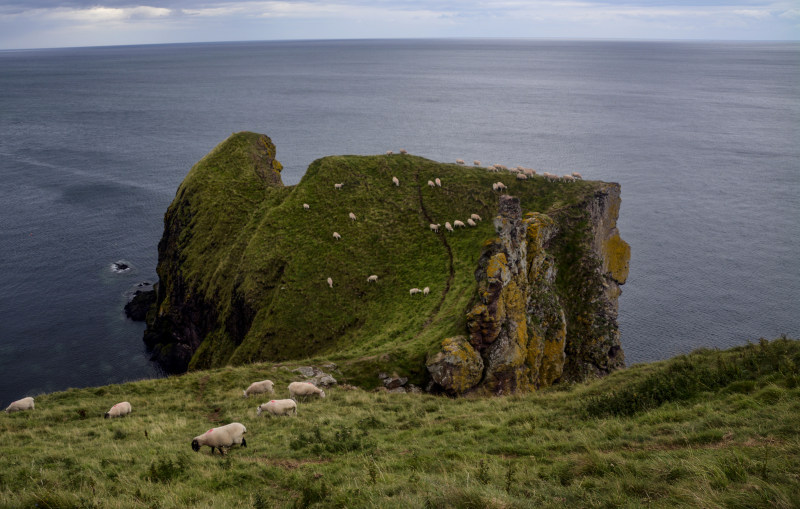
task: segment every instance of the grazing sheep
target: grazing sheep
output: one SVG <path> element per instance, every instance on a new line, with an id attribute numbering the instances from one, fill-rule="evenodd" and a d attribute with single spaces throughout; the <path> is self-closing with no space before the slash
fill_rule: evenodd
<path id="1" fill-rule="evenodd" d="M 297 396 L 301 396 L 304 398 L 311 395 L 317 395 L 321 398 L 325 398 L 325 392 L 311 383 L 305 382 L 293 382 L 288 385 L 291 399 L 297 401 Z"/>
<path id="2" fill-rule="evenodd" d="M 349 213 L 349 218 L 354 221 L 357 219 L 355 214 L 352 212 Z"/>
<path id="3" fill-rule="evenodd" d="M 243 391 L 243 396 L 246 398 L 253 394 L 274 393 L 274 383 L 270 380 L 264 380 L 262 381 L 254 382 L 249 385 L 247 389 Z"/>
<path id="4" fill-rule="evenodd" d="M 499 181 L 496 184 L 496 190 L 501 191 L 505 190 L 507 189 L 506 185 Z"/>
<path id="5" fill-rule="evenodd" d="M 473 163 L 474 166 L 479 166 L 481 165 L 481 161 L 477 160 L 474 160 Z"/>
<path id="6" fill-rule="evenodd" d="M 26 397 L 19 400 L 12 402 L 5 410 L 6 413 L 11 413 L 21 411 L 34 409 L 34 397 Z"/>
<path id="7" fill-rule="evenodd" d="M 454 231 L 452 225 L 451 226 L 450 222 L 446 222 L 445 225 L 446 230 L 450 232 L 452 232 Z"/>
<path id="8" fill-rule="evenodd" d="M 435 183 L 433 181 L 429 180 L 427 183 L 429 187 L 435 187 Z"/>
<path id="9" fill-rule="evenodd" d="M 440 225 L 431 223 L 430 225 L 429 223 L 429 227 L 433 232 L 438 233 L 439 230 L 438 229 Z"/>
<path id="10" fill-rule="evenodd" d="M 343 185 L 343 183 L 335 183 L 334 185 L 335 189 L 342 189 Z"/>
<path id="11" fill-rule="evenodd" d="M 132 410 L 130 402 L 125 401 L 125 402 L 118 403 L 112 406 L 110 410 L 104 414 L 104 418 L 110 418 L 123 417 L 129 414 Z"/>
<path id="12" fill-rule="evenodd" d="M 378 276 L 376 275 L 371 275 L 367 278 L 367 282 L 377 282 L 378 278 Z"/>
<path id="13" fill-rule="evenodd" d="M 497 184 L 496 182 L 492 184 L 493 191 L 497 191 L 498 189 Z"/>
<path id="14" fill-rule="evenodd" d="M 395 176 L 392 177 L 392 182 L 397 186 L 401 185 L 400 184 L 399 179 Z"/>
<path id="15" fill-rule="evenodd" d="M 337 232 L 333 232 L 333 237 L 335 240 L 339 240 L 341 239 L 341 235 Z"/>
<path id="16" fill-rule="evenodd" d="M 406 154 L 408 153 L 406 149 L 400 149 L 399 152 L 401 154 Z"/>
<path id="17" fill-rule="evenodd" d="M 569 182 L 574 182 L 575 180 L 575 178 L 573 176 L 569 175 L 563 175 L 562 178 L 564 181 Z"/>
<path id="18" fill-rule="evenodd" d="M 474 213 L 472 214 L 471 214 L 470 218 L 477 221 L 481 221 L 482 220 L 480 216 L 478 214 Z"/>
<path id="19" fill-rule="evenodd" d="M 330 288 L 333 288 L 333 281 L 331 277 L 328 277 L 327 280 L 327 282 Z"/>
<path id="20" fill-rule="evenodd" d="M 466 162 L 462 159 L 457 159 L 456 162 L 456 164 L 460 165 L 464 165 L 465 163 Z"/>
<path id="21" fill-rule="evenodd" d="M 471 218 L 470 217 L 467 221 L 467 224 L 472 227 L 476 226 L 476 222 Z"/>
<path id="22" fill-rule="evenodd" d="M 392 155 L 393 153 L 393 151 L 391 150 L 387 150 L 386 153 L 386 155 Z"/>
<path id="23" fill-rule="evenodd" d="M 453 222 L 453 226 L 456 227 L 465 227 L 465 225 L 462 221 L 458 220 L 456 220 Z"/>
<path id="24" fill-rule="evenodd" d="M 304 202 L 303 207 L 305 210 L 309 210 L 310 208 L 309 204 L 305 203 Z"/>
<path id="25" fill-rule="evenodd" d="M 582 180 L 583 178 L 581 174 L 577 172 L 572 172 L 572 176 L 576 179 Z"/>
<path id="26" fill-rule="evenodd" d="M 441 187 L 442 185 L 440 178 L 435 178 L 435 180 L 434 181 L 437 187 Z"/>
<path id="27" fill-rule="evenodd" d="M 530 168 L 525 168 L 524 171 L 525 175 L 529 176 L 527 177 L 532 177 L 536 174 L 535 170 L 534 170 Z"/>
<path id="28" fill-rule="evenodd" d="M 430 293 L 430 288 L 426 286 L 422 291 L 423 295 L 426 296 Z"/>
<path id="29" fill-rule="evenodd" d="M 272 416 L 282 416 L 297 415 L 297 403 L 292 399 L 283 399 L 279 400 L 272 400 L 267 403 L 263 403 L 257 407 L 257 415 L 261 415 L 262 412 L 265 411 Z"/>
<path id="30" fill-rule="evenodd" d="M 240 423 L 235 422 L 216 428 L 212 428 L 205 433 L 194 438 L 191 443 L 192 449 L 197 453 L 202 446 L 210 446 L 212 455 L 215 448 L 219 449 L 220 454 L 224 456 L 224 447 L 229 449 L 236 444 L 246 447 L 246 441 L 243 436 L 247 431 L 245 426 Z"/>
<path id="31" fill-rule="evenodd" d="M 499 164 L 495 164 L 494 166 L 498 171 L 500 170 L 507 171 L 508 169 L 505 165 Z"/>
<path id="32" fill-rule="evenodd" d="M 516 176 L 517 179 L 520 180 L 527 180 L 528 176 L 523 173 L 518 173 Z"/>
<path id="33" fill-rule="evenodd" d="M 411 288 L 409 291 L 410 295 L 412 296 L 416 294 L 421 293 L 421 290 L 418 288 Z"/>

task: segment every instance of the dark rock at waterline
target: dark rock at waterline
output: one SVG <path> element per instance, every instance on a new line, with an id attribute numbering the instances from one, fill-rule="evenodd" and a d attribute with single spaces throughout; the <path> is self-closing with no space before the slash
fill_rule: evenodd
<path id="1" fill-rule="evenodd" d="M 134 294 L 133 298 L 125 305 L 125 312 L 127 317 L 135 321 L 145 321 L 148 312 L 156 300 L 156 291 L 154 290 L 145 291 L 137 290 Z"/>
<path id="2" fill-rule="evenodd" d="M 131 267 L 127 264 L 123 262 L 119 261 L 117 262 L 112 263 L 112 270 L 116 272 L 123 272 L 129 270 Z"/>

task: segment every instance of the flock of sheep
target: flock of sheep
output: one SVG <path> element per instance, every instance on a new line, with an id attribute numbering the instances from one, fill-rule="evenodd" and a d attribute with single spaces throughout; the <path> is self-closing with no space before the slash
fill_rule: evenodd
<path id="1" fill-rule="evenodd" d="M 243 424 L 234 422 L 226 425 L 210 429 L 204 433 L 193 438 L 191 444 L 192 449 L 197 453 L 203 445 L 211 448 L 211 454 L 217 448 L 222 455 L 234 445 L 246 446 L 245 434 L 247 430 Z M 325 391 L 308 382 L 293 382 L 288 385 L 290 399 L 272 400 L 257 407 L 257 415 L 267 412 L 271 416 L 288 416 L 297 414 L 297 399 L 312 396 L 325 397 Z M 243 391 L 245 397 L 261 394 L 274 393 L 274 383 L 268 379 L 259 382 L 255 382 Z M 113 405 L 109 411 L 104 414 L 104 418 L 117 418 L 126 416 L 132 412 L 132 407 L 129 402 L 125 401 Z M 9 413 L 35 409 L 34 397 L 27 397 L 13 402 L 4 410 Z"/>

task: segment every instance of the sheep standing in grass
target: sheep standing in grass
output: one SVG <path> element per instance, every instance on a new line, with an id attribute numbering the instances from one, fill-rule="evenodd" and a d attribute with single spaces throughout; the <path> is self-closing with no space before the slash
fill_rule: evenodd
<path id="1" fill-rule="evenodd" d="M 429 226 L 430 230 L 434 232 L 434 233 L 438 233 L 439 230 L 438 229 L 440 225 L 431 223 Z"/>
<path id="2" fill-rule="evenodd" d="M 400 148 L 399 153 L 404 155 L 408 153 L 406 149 L 401 149 Z"/>
<path id="3" fill-rule="evenodd" d="M 481 161 L 477 160 L 474 160 L 473 163 L 474 166 L 479 166 L 481 165 Z"/>
<path id="4" fill-rule="evenodd" d="M 353 221 L 355 221 L 357 219 L 355 214 L 352 212 L 349 213 L 349 218 Z"/>
<path id="5" fill-rule="evenodd" d="M 527 180 L 527 175 L 523 173 L 518 173 L 516 176 L 517 179 L 520 180 Z"/>
<path id="6" fill-rule="evenodd" d="M 453 226 L 456 227 L 465 227 L 465 225 L 462 221 L 458 220 L 456 220 L 453 222 Z"/>
<path id="7" fill-rule="evenodd" d="M 293 382 L 288 385 L 288 387 L 291 399 L 296 401 L 298 396 L 305 398 L 306 396 L 317 395 L 321 398 L 325 398 L 325 392 L 311 383 L 305 382 Z"/>
<path id="8" fill-rule="evenodd" d="M 280 400 L 271 400 L 270 402 L 261 404 L 257 408 L 257 415 L 261 415 L 262 412 L 265 411 L 272 416 L 282 416 L 297 415 L 297 403 L 292 399 L 284 399 Z"/>
<path id="9" fill-rule="evenodd" d="M 573 176 L 569 175 L 563 175 L 562 180 L 566 181 L 567 182 L 574 182 L 575 180 L 575 178 Z"/>
<path id="10" fill-rule="evenodd" d="M 392 182 L 397 186 L 401 185 L 400 184 L 399 179 L 395 176 L 392 177 Z"/>
<path id="11" fill-rule="evenodd" d="M 437 187 L 441 187 L 442 185 L 440 178 L 435 178 L 434 182 Z"/>
<path id="12" fill-rule="evenodd" d="M 371 275 L 367 278 L 367 282 L 377 282 L 378 278 L 378 276 L 376 275 Z"/>
<path id="13" fill-rule="evenodd" d="M 435 183 L 433 181 L 429 180 L 427 183 L 428 186 L 432 188 L 435 187 Z"/>
<path id="14" fill-rule="evenodd" d="M 409 291 L 410 295 L 412 296 L 416 294 L 421 293 L 421 290 L 418 288 L 411 288 Z"/>
<path id="15" fill-rule="evenodd" d="M 386 153 L 386 155 L 392 155 L 393 153 L 393 151 L 391 150 L 387 150 Z"/>
<path id="16" fill-rule="evenodd" d="M 327 282 L 330 288 L 333 288 L 333 281 L 331 277 L 328 277 L 327 280 Z"/>
<path id="17" fill-rule="evenodd" d="M 495 190 L 500 191 L 506 190 L 507 189 L 506 185 L 499 181 L 494 185 L 496 186 Z"/>
<path id="18" fill-rule="evenodd" d="M 472 213 L 470 217 L 471 219 L 476 221 L 480 221 L 482 220 L 480 216 L 478 214 Z"/>
<path id="19" fill-rule="evenodd" d="M 426 286 L 422 291 L 423 295 L 426 296 L 430 293 L 430 288 Z"/>
<path id="20" fill-rule="evenodd" d="M 309 204 L 305 203 L 304 202 L 303 207 L 305 210 L 309 210 L 310 208 Z"/>
<path id="21" fill-rule="evenodd" d="M 110 418 L 123 417 L 129 414 L 132 410 L 130 402 L 125 401 L 125 402 L 118 403 L 112 406 L 110 410 L 104 414 L 104 418 Z"/>
<path id="22" fill-rule="evenodd" d="M 247 389 L 243 391 L 243 395 L 246 399 L 249 395 L 254 394 L 274 393 L 274 383 L 270 380 L 264 380 L 262 381 L 254 382 L 249 385 Z"/>
<path id="23" fill-rule="evenodd" d="M 333 237 L 335 240 L 339 240 L 341 239 L 341 235 L 337 232 L 333 232 Z"/>
<path id="24" fill-rule="evenodd" d="M 192 441 L 191 446 L 194 451 L 198 452 L 202 446 L 210 446 L 212 455 L 215 448 L 219 449 L 220 454 L 224 456 L 224 447 L 229 449 L 234 445 L 239 445 L 246 447 L 246 441 L 243 435 L 247 432 L 246 427 L 240 423 L 235 422 L 216 428 L 212 428 L 205 433 L 196 437 Z"/>
<path id="25" fill-rule="evenodd" d="M 5 410 L 6 413 L 10 413 L 27 410 L 34 410 L 34 397 L 26 397 L 19 400 L 12 402 Z"/>
<path id="26" fill-rule="evenodd" d="M 454 230 L 450 222 L 446 222 L 445 225 L 446 230 L 450 232 L 453 232 Z"/>
<path id="27" fill-rule="evenodd" d="M 471 218 L 470 217 L 467 221 L 467 224 L 472 227 L 474 227 L 476 226 L 476 222 Z"/>
<path id="28" fill-rule="evenodd" d="M 335 189 L 342 189 L 343 185 L 343 183 L 335 183 L 334 186 Z"/>
<path id="29" fill-rule="evenodd" d="M 466 162 L 462 159 L 457 159 L 456 162 L 456 164 L 460 165 L 464 165 L 465 163 Z"/>
<path id="30" fill-rule="evenodd" d="M 576 179 L 582 180 L 583 178 L 581 174 L 577 172 L 572 172 L 572 176 Z"/>

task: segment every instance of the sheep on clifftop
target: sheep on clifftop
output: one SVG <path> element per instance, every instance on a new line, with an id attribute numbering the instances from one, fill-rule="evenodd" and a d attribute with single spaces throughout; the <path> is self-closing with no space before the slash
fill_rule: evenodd
<path id="1" fill-rule="evenodd" d="M 202 446 L 210 446 L 212 455 L 215 448 L 219 449 L 221 455 L 224 455 L 224 448 L 230 448 L 236 444 L 246 447 L 246 441 L 243 436 L 247 431 L 245 426 L 240 423 L 235 422 L 216 428 L 212 428 L 205 433 L 194 438 L 191 444 L 192 449 L 197 453 Z"/>
<path id="2" fill-rule="evenodd" d="M 122 417 L 128 415 L 132 410 L 131 405 L 128 401 L 114 404 L 109 411 L 105 413 L 104 418 L 111 418 Z"/>
<path id="3" fill-rule="evenodd" d="M 264 380 L 262 381 L 254 382 L 249 385 L 247 389 L 242 392 L 245 398 L 249 397 L 249 395 L 253 394 L 274 393 L 274 383 L 270 380 Z"/>
<path id="4" fill-rule="evenodd" d="M 325 398 L 325 392 L 321 389 L 310 383 L 306 382 L 293 382 L 288 385 L 291 399 L 297 401 L 297 396 L 301 396 L 304 398 L 311 395 L 317 395 L 321 398 Z"/>
<path id="5" fill-rule="evenodd" d="M 5 409 L 5 413 L 11 413 L 21 411 L 34 409 L 34 397 L 27 397 L 13 402 Z"/>
<path id="6" fill-rule="evenodd" d="M 271 415 L 276 416 L 280 416 L 297 415 L 297 403 L 292 399 L 283 399 L 281 400 L 271 400 L 270 402 L 261 404 L 257 408 L 257 415 L 261 415 L 261 413 L 265 411 Z"/>

